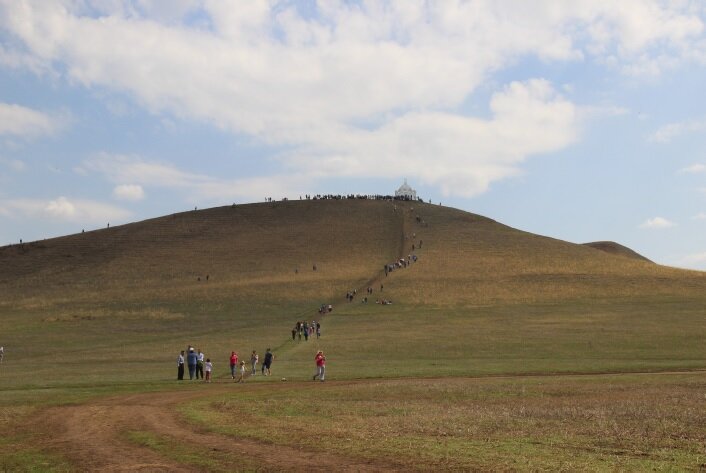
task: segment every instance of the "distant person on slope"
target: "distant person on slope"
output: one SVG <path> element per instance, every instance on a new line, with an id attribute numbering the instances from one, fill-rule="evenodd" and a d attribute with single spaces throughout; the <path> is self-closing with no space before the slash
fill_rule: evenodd
<path id="1" fill-rule="evenodd" d="M 232 379 L 235 380 L 237 367 L 238 367 L 238 355 L 233 350 L 230 357 L 230 366 Z"/>
<path id="2" fill-rule="evenodd" d="M 2 363 L 4 356 L 4 347 L 2 346 L 0 346 L 0 363 Z"/>
<path id="3" fill-rule="evenodd" d="M 193 348 L 190 348 L 187 357 L 187 363 L 189 371 L 190 380 L 193 380 L 196 374 L 196 369 L 197 365 L 198 357 Z"/>
<path id="4" fill-rule="evenodd" d="M 178 356 L 177 360 L 178 372 L 178 380 L 183 380 L 184 378 L 184 368 L 185 360 L 184 356 L 185 352 L 183 349 Z"/>
<path id="5" fill-rule="evenodd" d="M 323 351 L 319 350 L 315 357 L 316 369 L 316 373 L 313 377 L 313 380 L 316 380 L 317 376 L 323 383 L 325 375 L 325 357 Z"/>

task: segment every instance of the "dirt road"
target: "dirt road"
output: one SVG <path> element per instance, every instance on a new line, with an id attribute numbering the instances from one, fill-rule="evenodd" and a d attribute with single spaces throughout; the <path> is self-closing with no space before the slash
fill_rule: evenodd
<path id="1" fill-rule="evenodd" d="M 77 471 L 128 472 L 180 472 L 203 471 L 204 469 L 165 458 L 149 448 L 140 446 L 129 440 L 126 433 L 133 431 L 148 432 L 160 438 L 172 439 L 180 444 L 196 447 L 206 455 L 210 452 L 218 452 L 221 458 L 232 458 L 232 465 L 225 465 L 229 471 L 236 471 L 244 467 L 239 458 L 248 459 L 246 465 L 257 464 L 259 471 L 391 471 L 398 469 L 393 465 L 377 464 L 308 449 L 300 449 L 230 437 L 200 430 L 182 420 L 176 408 L 178 404 L 201 397 L 234 391 L 231 383 L 198 392 L 162 392 L 106 398 L 80 405 L 49 408 L 34 418 L 32 429 L 36 432 L 46 432 L 48 440 L 44 446 L 66 457 Z"/>

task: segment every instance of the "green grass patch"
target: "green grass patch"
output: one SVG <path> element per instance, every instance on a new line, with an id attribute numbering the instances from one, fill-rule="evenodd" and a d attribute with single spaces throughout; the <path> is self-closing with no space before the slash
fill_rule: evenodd
<path id="1" fill-rule="evenodd" d="M 261 471 L 256 464 L 243 455 L 229 454 L 225 452 L 217 452 L 204 447 L 199 448 L 172 437 L 158 435 L 148 431 L 129 431 L 124 436 L 132 443 L 149 449 L 180 464 L 192 466 L 201 470 L 215 473 L 237 471 L 241 472 L 250 471 Z"/>
<path id="2" fill-rule="evenodd" d="M 371 460 L 394 462 L 410 469 L 587 469 L 670 470 L 699 469 L 706 459 L 705 434 L 706 411 L 702 410 L 706 388 L 704 374 L 648 376 L 552 377 L 509 379 L 383 380 L 366 382 L 318 383 L 273 389 L 263 386 L 182 406 L 182 411 L 189 420 L 205 428 L 229 435 L 293 446 L 310 443 L 312 437 L 321 439 L 321 447 L 334 453 Z"/>

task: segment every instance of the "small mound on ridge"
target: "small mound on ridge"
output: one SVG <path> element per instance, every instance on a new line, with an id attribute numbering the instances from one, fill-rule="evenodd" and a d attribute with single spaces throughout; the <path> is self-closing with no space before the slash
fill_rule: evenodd
<path id="1" fill-rule="evenodd" d="M 611 254 L 651 262 L 652 261 L 631 249 L 612 241 L 600 241 L 585 243 L 583 245 Z"/>

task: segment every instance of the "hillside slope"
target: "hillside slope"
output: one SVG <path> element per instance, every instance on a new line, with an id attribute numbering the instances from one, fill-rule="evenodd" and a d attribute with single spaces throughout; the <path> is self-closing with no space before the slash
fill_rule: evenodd
<path id="1" fill-rule="evenodd" d="M 499 301 L 538 301 L 602 296 L 617 297 L 658 294 L 684 295 L 706 290 L 706 274 L 663 267 L 646 261 L 610 254 L 596 249 L 523 232 L 477 215 L 450 208 L 419 203 L 360 200 L 322 200 L 248 204 L 181 213 L 107 229 L 31 243 L 0 248 L 0 287 L 9 299 L 28 300 L 38 297 L 59 300 L 120 300 L 154 298 L 227 298 L 289 299 L 319 301 L 344 295 L 347 290 L 384 282 L 386 296 L 409 302 L 431 304 L 462 303 L 483 304 Z M 414 253 L 419 261 L 386 277 L 381 273 L 385 264 Z"/>
<path id="2" fill-rule="evenodd" d="M 594 242 L 585 243 L 582 245 L 612 254 L 645 261 L 652 261 L 642 255 L 629 248 L 612 241 L 598 241 Z"/>
<path id="3" fill-rule="evenodd" d="M 420 260 L 409 269 L 391 275 L 386 281 L 386 290 L 394 290 L 400 300 L 425 304 L 491 304 L 497 302 L 535 302 L 603 297 L 626 297 L 662 295 L 684 296 L 701 294 L 706 287 L 706 273 L 665 267 L 641 259 L 612 254 L 589 247 L 528 233 L 506 226 L 487 218 L 450 208 L 430 205 L 406 205 L 408 227 L 407 252 L 411 253 L 413 243 Z M 417 250 L 420 239 L 423 244 L 422 250 Z"/>

